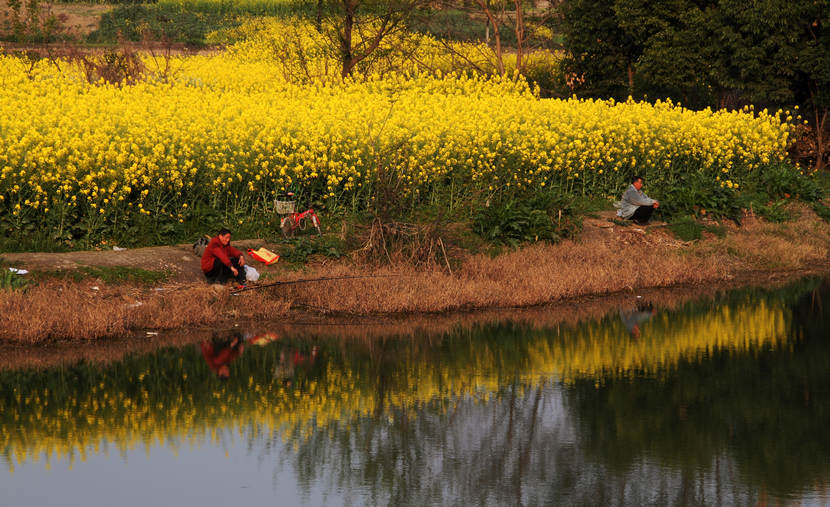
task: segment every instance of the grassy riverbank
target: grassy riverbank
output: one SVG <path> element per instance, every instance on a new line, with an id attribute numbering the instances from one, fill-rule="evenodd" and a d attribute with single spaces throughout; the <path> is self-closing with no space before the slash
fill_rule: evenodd
<path id="1" fill-rule="evenodd" d="M 445 264 L 434 263 L 417 267 L 410 263 L 372 264 L 352 254 L 335 259 L 316 254 L 302 267 L 282 262 L 267 268 L 260 266 L 264 283 L 322 277 L 361 276 L 367 277 L 279 286 L 232 296 L 229 289 L 205 285 L 198 276 L 198 261 L 171 255 L 166 258 L 168 281 L 148 280 L 139 276 L 151 251 L 141 253 L 126 273 L 138 273 L 132 278 L 113 279 L 113 268 L 81 271 L 79 276 L 57 276 L 42 268 L 51 256 L 74 256 L 82 262 L 91 262 L 88 253 L 50 254 L 4 254 L 5 261 L 33 269 L 37 281 L 22 290 L 0 290 L 0 311 L 7 321 L 0 332 L 0 340 L 18 343 L 44 343 L 60 339 L 87 340 L 117 336 L 136 329 L 166 329 L 196 325 L 225 325 L 239 319 L 297 319 L 301 314 L 294 310 L 332 315 L 382 315 L 538 305 L 587 296 L 680 285 L 715 284 L 741 279 L 763 282 L 766 277 L 792 271 L 826 271 L 830 247 L 830 225 L 804 206 L 793 205 L 789 211 L 798 217 L 786 223 L 773 223 L 747 216 L 741 226 L 723 225 L 723 234 L 706 233 L 699 241 L 681 241 L 664 226 L 639 227 L 618 225 L 606 218 L 588 218 L 577 240 L 566 240 L 557 244 L 535 243 L 497 253 L 491 250 L 477 253 L 451 250 Z M 99 252 L 98 258 L 115 258 L 124 252 Z M 29 256 L 46 260 L 40 263 L 24 261 Z M 59 257 L 65 266 L 69 257 Z"/>

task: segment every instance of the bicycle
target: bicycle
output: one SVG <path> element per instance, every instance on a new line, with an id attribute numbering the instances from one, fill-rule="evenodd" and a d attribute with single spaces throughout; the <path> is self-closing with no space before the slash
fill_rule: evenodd
<path id="1" fill-rule="evenodd" d="M 296 201 L 292 199 L 294 195 L 293 193 L 288 193 L 285 200 L 275 200 L 275 206 L 276 212 L 280 217 L 280 229 L 284 238 L 292 237 L 297 229 L 305 231 L 310 225 L 314 227 L 318 236 L 321 235 L 320 222 L 319 218 L 314 210 L 310 208 L 302 212 L 296 212 Z"/>

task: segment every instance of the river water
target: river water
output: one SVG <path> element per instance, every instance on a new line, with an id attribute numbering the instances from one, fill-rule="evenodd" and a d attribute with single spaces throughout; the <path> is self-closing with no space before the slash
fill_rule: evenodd
<path id="1" fill-rule="evenodd" d="M 752 289 L 733 291 L 666 310 L 656 301 L 635 298 L 601 318 L 562 326 L 516 320 L 456 326 L 443 333 L 406 333 L 378 338 L 298 337 L 240 330 L 219 333 L 199 344 L 160 350 L 106 365 L 86 364 L 0 372 L 0 506 L 295 505 L 722 505 L 773 504 L 830 505 L 830 280 L 807 279 L 775 291 Z"/>

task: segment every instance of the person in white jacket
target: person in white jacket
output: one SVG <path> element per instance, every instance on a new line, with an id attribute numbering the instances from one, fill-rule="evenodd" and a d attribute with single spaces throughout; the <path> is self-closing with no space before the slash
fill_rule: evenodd
<path id="1" fill-rule="evenodd" d="M 624 193 L 620 202 L 620 206 L 617 215 L 624 219 L 629 219 L 639 225 L 646 225 L 649 221 L 655 209 L 659 207 L 659 202 L 648 197 L 642 190 L 644 182 L 643 178 L 639 176 L 633 176 L 631 184 Z"/>

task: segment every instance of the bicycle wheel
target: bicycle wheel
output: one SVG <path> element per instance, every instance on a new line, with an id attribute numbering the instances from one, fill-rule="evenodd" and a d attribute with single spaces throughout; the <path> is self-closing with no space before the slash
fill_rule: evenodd
<path id="1" fill-rule="evenodd" d="M 316 215 L 308 215 L 303 217 L 298 220 L 297 227 L 304 232 L 308 230 L 310 226 L 314 227 L 318 236 L 322 234 L 319 226 L 319 222 Z"/>
<path id="2" fill-rule="evenodd" d="M 294 232 L 297 227 L 294 217 L 289 215 L 281 219 L 280 226 L 281 231 L 284 238 L 288 238 L 293 236 Z"/>

